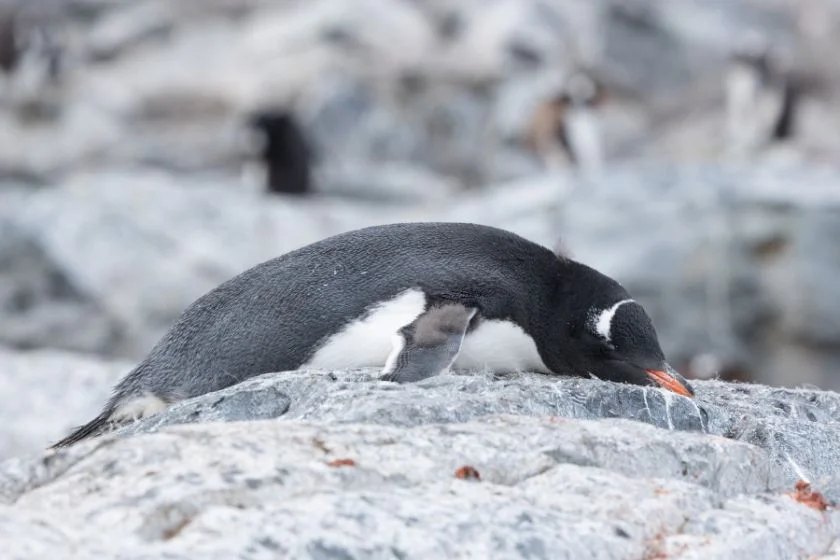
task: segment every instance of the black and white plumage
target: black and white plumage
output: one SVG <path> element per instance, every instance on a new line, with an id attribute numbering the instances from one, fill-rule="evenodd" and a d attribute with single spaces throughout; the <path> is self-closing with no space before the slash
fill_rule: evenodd
<path id="1" fill-rule="evenodd" d="M 562 145 L 572 162 L 580 168 L 591 170 L 601 168 L 603 161 L 603 141 L 601 137 L 600 121 L 598 114 L 603 95 L 599 84 L 586 74 L 578 73 L 572 75 L 568 80 L 565 91 L 560 101 L 563 107 L 562 116 L 557 132 Z"/>
<path id="2" fill-rule="evenodd" d="M 727 124 L 727 135 L 730 151 L 737 153 L 746 153 L 766 147 L 772 143 L 787 140 L 795 134 L 795 121 L 799 99 L 799 88 L 792 76 L 781 68 L 780 62 L 771 50 L 769 43 L 758 37 L 749 35 L 731 55 L 725 81 Z"/>
<path id="3" fill-rule="evenodd" d="M 454 370 L 485 369 L 494 372 L 532 371 L 550 374 L 593 376 L 606 380 L 645 385 L 658 384 L 687 397 L 694 393 L 686 381 L 668 366 L 649 316 L 617 282 L 587 266 L 556 255 L 553 251 L 507 231 L 482 225 L 459 223 L 404 223 L 365 228 L 333 236 L 258 265 L 225 282 L 190 305 L 144 360 L 117 385 L 113 395 L 99 416 L 58 443 L 57 448 L 103 432 L 110 426 L 158 412 L 175 402 L 225 388 L 261 373 L 311 368 L 385 367 L 385 375 L 403 382 L 435 374 L 449 363 Z M 457 349 L 452 345 L 459 330 L 463 333 Z"/>
<path id="4" fill-rule="evenodd" d="M 583 72 L 575 72 L 568 77 L 561 92 L 540 104 L 534 114 L 527 133 L 527 144 L 538 153 L 549 168 L 561 168 L 572 166 L 584 171 L 595 171 L 603 166 L 604 158 L 601 110 L 605 95 L 602 85 Z"/>
<path id="5" fill-rule="evenodd" d="M 314 158 L 314 152 L 297 119 L 292 113 L 285 111 L 264 111 L 250 116 L 248 125 L 261 136 L 259 152 L 260 162 L 263 170 L 264 188 L 270 193 L 296 196 L 310 194 L 312 190 L 312 172 L 311 168 Z"/>

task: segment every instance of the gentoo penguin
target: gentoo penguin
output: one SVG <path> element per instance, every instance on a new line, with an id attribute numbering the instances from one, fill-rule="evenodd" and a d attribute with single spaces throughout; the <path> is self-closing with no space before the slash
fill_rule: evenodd
<path id="1" fill-rule="evenodd" d="M 261 136 L 259 154 L 261 165 L 264 169 L 264 188 L 271 193 L 298 195 L 307 194 L 311 189 L 311 173 L 312 151 L 296 119 L 291 113 L 284 111 L 264 111 L 253 114 L 248 120 L 249 126 Z"/>
<path id="2" fill-rule="evenodd" d="M 549 249 L 502 229 L 467 223 L 400 223 L 360 229 L 329 237 L 256 266 L 227 281 L 190 305 L 144 360 L 119 383 L 100 415 L 52 447 L 64 446 L 101 433 L 109 427 L 161 411 L 174 402 L 219 390 L 262 373 L 311 368 L 321 369 L 383 367 L 387 378 L 403 383 L 434 375 L 451 364 L 453 370 L 481 369 L 499 373 L 521 371 L 584 376 L 641 385 L 658 385 L 684 396 L 693 396 L 691 385 L 667 364 L 650 317 L 618 282 L 585 265 L 556 255 Z"/>
<path id="3" fill-rule="evenodd" d="M 58 28 L 43 22 L 31 21 L 26 16 L 26 6 L 21 2 L 7 4 L 0 3 L 0 101 L 15 103 L 28 116 L 47 116 L 54 115 L 56 110 L 54 96 L 58 94 L 57 88 L 61 82 L 64 58 L 64 41 Z"/>
<path id="4" fill-rule="evenodd" d="M 6 74 L 11 74 L 18 65 L 22 49 L 17 23 L 16 12 L 9 6 L 0 5 L 0 70 Z"/>
<path id="5" fill-rule="evenodd" d="M 797 85 L 790 75 L 782 72 L 777 66 L 768 45 L 760 38 L 751 36 L 735 49 L 730 58 L 725 85 L 726 94 L 727 130 L 729 150 L 734 153 L 747 153 L 793 136 L 799 91 Z"/>
<path id="6" fill-rule="evenodd" d="M 545 160 L 548 167 L 555 168 L 571 165 L 586 170 L 599 169 L 603 164 L 603 150 L 598 109 L 603 102 L 604 96 L 602 86 L 584 73 L 575 73 L 568 78 L 562 92 L 539 106 L 534 116 L 528 135 L 528 142 Z"/>

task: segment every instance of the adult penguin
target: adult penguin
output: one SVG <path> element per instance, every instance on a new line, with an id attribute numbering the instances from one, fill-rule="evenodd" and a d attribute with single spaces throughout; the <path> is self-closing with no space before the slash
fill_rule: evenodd
<path id="1" fill-rule="evenodd" d="M 61 447 L 103 432 L 112 426 L 161 411 L 174 402 L 216 391 L 263 373 L 309 368 L 328 369 L 382 366 L 385 379 L 400 383 L 418 381 L 446 370 L 532 371 L 548 374 L 592 376 L 611 381 L 660 386 L 685 396 L 693 396 L 692 386 L 667 364 L 650 317 L 616 280 L 505 230 L 469 223 L 402 223 L 364 228 L 329 237 L 256 266 L 227 281 L 192 303 L 144 360 L 120 382 L 100 415 L 52 447 Z"/>

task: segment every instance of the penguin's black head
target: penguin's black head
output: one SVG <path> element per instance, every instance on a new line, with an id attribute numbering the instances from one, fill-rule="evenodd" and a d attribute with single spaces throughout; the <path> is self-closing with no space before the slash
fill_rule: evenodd
<path id="1" fill-rule="evenodd" d="M 576 370 L 583 374 L 587 373 L 604 380 L 642 385 L 659 385 L 675 393 L 689 397 L 695 395 L 692 386 L 668 364 L 661 349 L 652 321 L 642 306 L 631 299 L 620 299 L 610 304 L 590 307 L 579 320 L 572 323 L 571 344 L 576 347 L 571 359 Z"/>

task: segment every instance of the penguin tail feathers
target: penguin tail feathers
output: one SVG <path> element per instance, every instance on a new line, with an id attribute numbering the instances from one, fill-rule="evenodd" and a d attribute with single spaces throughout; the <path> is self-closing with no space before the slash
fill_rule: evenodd
<path id="1" fill-rule="evenodd" d="M 113 396 L 100 414 L 88 423 L 79 427 L 69 435 L 49 448 L 54 449 L 68 446 L 90 437 L 98 436 L 141 419 L 163 411 L 173 402 L 172 398 L 160 397 L 154 393 L 129 391 L 120 389 Z"/>
<path id="2" fill-rule="evenodd" d="M 112 423 L 111 416 L 114 410 L 109 407 L 91 421 L 79 427 L 67 436 L 49 447 L 49 449 L 56 449 L 69 446 L 88 438 L 97 436 L 102 434 L 108 430 Z"/>

